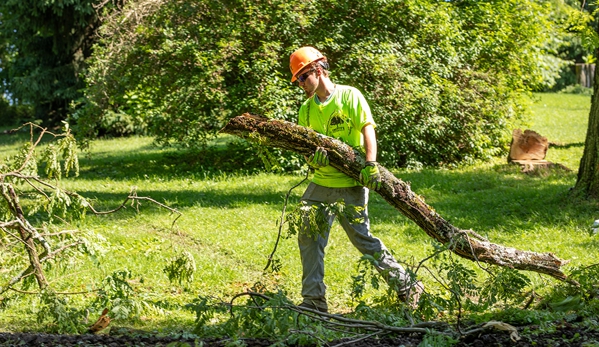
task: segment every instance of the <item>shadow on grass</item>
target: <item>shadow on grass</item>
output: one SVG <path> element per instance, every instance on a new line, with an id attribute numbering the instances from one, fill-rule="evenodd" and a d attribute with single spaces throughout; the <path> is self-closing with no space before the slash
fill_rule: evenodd
<path id="1" fill-rule="evenodd" d="M 137 193 L 139 197 L 149 197 L 170 207 L 182 210 L 192 207 L 237 208 L 250 205 L 263 204 L 272 205 L 274 209 L 280 203 L 282 207 L 283 199 L 280 191 L 274 191 L 266 193 L 258 193 L 250 191 L 226 191 L 219 189 L 205 191 L 191 190 L 178 190 L 176 191 L 139 189 Z M 127 196 L 128 192 L 119 192 L 111 193 L 99 190 L 79 190 L 78 193 L 91 201 L 94 206 L 98 210 L 109 210 L 120 206 Z M 159 212 L 161 210 L 158 206 L 151 203 L 142 201 L 142 206 L 157 206 L 148 210 Z"/>
<path id="2" fill-rule="evenodd" d="M 11 146 L 20 144 L 25 142 L 29 140 L 29 135 L 24 133 L 19 133 L 15 134 L 4 131 L 0 131 L 0 145 L 5 146 Z"/>
<path id="3" fill-rule="evenodd" d="M 258 155 L 249 148 L 235 145 L 223 148 L 213 146 L 203 150 L 179 150 L 171 148 L 161 150 L 151 145 L 139 148 L 133 152 L 99 152 L 89 156 L 80 158 L 80 179 L 86 179 L 109 178 L 116 181 L 147 177 L 160 177 L 166 179 L 186 175 L 209 177 L 224 172 L 238 172 L 242 170 L 246 172 L 259 172 L 264 165 Z"/>
<path id="4" fill-rule="evenodd" d="M 566 143 L 559 143 L 551 142 L 550 144 L 550 148 L 553 147 L 563 149 L 565 149 L 577 147 L 584 147 L 584 142 Z"/>
<path id="5" fill-rule="evenodd" d="M 456 171 L 427 170 L 411 173 L 400 173 L 395 176 L 411 183 L 412 190 L 421 196 L 443 218 L 460 229 L 471 229 L 484 235 L 486 231 L 494 229 L 506 234 L 530 230 L 563 226 L 579 225 L 583 228 L 590 227 L 590 223 L 599 216 L 599 206 L 598 202 L 574 200 L 569 194 L 569 190 L 574 184 L 577 176 L 573 173 L 557 170 L 550 171 L 545 176 L 531 176 L 520 173 L 518 167 L 506 164 L 487 169 L 480 169 L 467 172 Z M 409 219 L 398 213 L 381 198 L 371 193 L 370 213 L 374 223 L 402 223 Z M 420 233 L 416 226 L 413 233 Z"/>
<path id="6" fill-rule="evenodd" d="M 406 172 L 395 174 L 398 178 L 411 183 L 412 190 L 419 195 L 445 219 L 456 227 L 463 229 L 471 229 L 483 235 L 490 230 L 498 230 L 507 235 L 511 235 L 527 230 L 539 230 L 579 225 L 583 229 L 599 215 L 599 206 L 596 202 L 575 200 L 569 196 L 569 189 L 575 182 L 575 173 L 556 170 L 551 171 L 542 176 L 532 176 L 520 173 L 517 166 L 505 164 L 493 167 L 469 171 L 425 170 L 418 172 Z M 267 205 L 274 210 L 279 211 L 283 208 L 285 192 L 302 179 L 299 175 L 289 177 L 289 184 L 284 187 L 275 187 L 271 190 L 239 190 L 227 189 L 225 185 L 217 185 L 209 189 L 203 190 L 186 189 L 174 191 L 155 189 L 138 191 L 139 196 L 147 196 L 185 213 L 185 209 L 197 206 L 234 209 L 255 205 Z M 384 224 L 414 226 L 407 229 L 417 238 L 424 237 L 420 230 L 411 220 L 389 205 L 377 193 L 371 193 L 369 207 L 373 225 Z M 106 210 L 121 204 L 127 192 L 112 193 L 100 190 L 79 191 L 83 196 L 97 200 Z M 141 213 L 165 213 L 157 206 L 144 208 Z M 287 207 L 288 213 L 297 201 L 292 198 Z M 300 196 L 304 187 L 300 187 L 295 191 Z"/>
<path id="7" fill-rule="evenodd" d="M 20 128 L 16 127 L 0 127 L 0 146 L 18 146 L 23 145 L 28 142 L 32 139 L 34 141 L 38 140 L 40 133 L 39 129 L 34 129 L 33 134 L 30 131 L 30 126 L 24 126 Z M 55 138 L 52 134 L 46 133 L 42 140 L 41 139 L 40 144 L 43 144 Z"/>

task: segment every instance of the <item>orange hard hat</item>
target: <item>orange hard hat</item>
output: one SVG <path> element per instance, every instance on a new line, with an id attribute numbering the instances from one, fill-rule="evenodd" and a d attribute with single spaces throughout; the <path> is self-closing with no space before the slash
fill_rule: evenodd
<path id="1" fill-rule="evenodd" d="M 310 46 L 306 46 L 298 49 L 290 55 L 290 68 L 292 75 L 291 82 L 294 82 L 297 78 L 297 74 L 306 66 L 313 62 L 322 60 L 326 61 L 326 57 L 320 52 L 316 49 Z"/>

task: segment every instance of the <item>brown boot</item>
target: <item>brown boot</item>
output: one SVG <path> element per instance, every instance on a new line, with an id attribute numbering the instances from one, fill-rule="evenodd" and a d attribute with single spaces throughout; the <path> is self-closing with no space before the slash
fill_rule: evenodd
<path id="1" fill-rule="evenodd" d="M 418 304 L 421 296 L 424 291 L 424 286 L 421 281 L 417 281 L 411 288 L 407 289 L 405 293 L 398 295 L 400 301 L 405 302 L 410 308 L 414 310 L 418 308 Z"/>
<path id="2" fill-rule="evenodd" d="M 312 302 L 303 302 L 299 305 L 297 306 L 301 307 L 306 308 L 317 311 L 325 313 L 328 313 L 328 307 L 326 306 L 317 306 Z"/>

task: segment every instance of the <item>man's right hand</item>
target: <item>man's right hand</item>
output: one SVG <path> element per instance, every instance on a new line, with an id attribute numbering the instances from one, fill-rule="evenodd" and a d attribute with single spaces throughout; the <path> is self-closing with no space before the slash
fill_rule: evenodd
<path id="1" fill-rule="evenodd" d="M 315 153 L 310 156 L 307 160 L 308 165 L 314 169 L 318 169 L 329 165 L 329 160 L 327 152 L 324 148 L 320 147 L 317 147 Z"/>

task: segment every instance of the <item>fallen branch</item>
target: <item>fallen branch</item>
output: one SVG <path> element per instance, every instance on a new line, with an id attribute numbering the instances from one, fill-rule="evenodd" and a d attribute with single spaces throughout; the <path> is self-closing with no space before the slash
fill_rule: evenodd
<path id="1" fill-rule="evenodd" d="M 81 239 L 70 244 L 65 245 L 53 251 L 43 236 L 24 218 L 24 214 L 20 205 L 18 197 L 12 185 L 7 183 L 2 183 L 0 187 L 2 188 L 2 195 L 9 204 L 9 206 L 18 219 L 0 222 L 0 229 L 25 246 L 29 256 L 29 265 L 18 275 L 14 277 L 4 286 L 0 288 L 0 295 L 4 293 L 8 290 L 14 290 L 13 286 L 25 278 L 31 275 L 35 275 L 40 289 L 44 289 L 48 284 L 41 266 L 41 264 L 57 256 L 67 249 L 84 243 Z M 96 215 L 100 215 L 113 213 L 125 207 L 126 203 L 130 201 L 147 200 L 179 215 L 172 221 L 171 228 L 182 214 L 179 211 L 148 197 L 138 197 L 134 187 L 121 205 L 114 209 L 109 211 L 98 211 L 81 196 L 74 192 L 64 191 L 67 195 L 84 199 L 86 203 L 86 207 Z M 43 194 L 42 190 L 31 183 L 31 179 L 47 187 L 57 189 L 56 187 L 42 180 L 36 176 L 28 176 L 15 173 L 5 174 L 3 178 L 9 176 L 24 179 L 35 189 Z M 46 236 L 77 233 L 77 230 L 73 230 L 44 235 Z M 38 254 L 35 244 L 36 239 L 45 251 L 40 254 Z M 9 231 L 9 229 L 15 229 L 19 231 L 19 235 Z"/>
<path id="2" fill-rule="evenodd" d="M 492 243 L 472 230 L 465 230 L 457 228 L 444 219 L 430 206 L 425 203 L 424 199 L 412 191 L 409 184 L 396 177 L 381 165 L 382 187 L 375 191 L 386 201 L 415 223 L 431 237 L 443 244 L 453 243 L 452 251 L 462 257 L 470 260 L 522 270 L 532 271 L 549 275 L 557 279 L 577 284 L 574 280 L 570 280 L 559 268 L 568 262 L 560 259 L 550 253 L 540 253 L 520 250 Z M 357 180 L 365 159 L 359 152 L 341 141 L 318 133 L 310 129 L 293 123 L 280 120 L 272 120 L 246 113 L 231 119 L 221 132 L 238 136 L 268 146 L 290 150 L 302 155 L 311 155 L 317 147 L 324 147 L 328 152 L 331 165 L 347 175 Z"/>
<path id="3" fill-rule="evenodd" d="M 91 204 L 87 203 L 87 206 L 92 213 L 96 215 L 105 215 L 114 213 L 124 208 L 129 201 L 144 200 L 151 202 L 178 215 L 172 222 L 171 227 L 174 226 L 175 222 L 181 217 L 182 213 L 149 197 L 142 197 L 138 196 L 135 188 L 132 188 L 129 194 L 119 206 L 109 211 L 97 211 Z M 29 185 L 31 187 L 37 191 L 48 200 L 50 200 L 50 198 L 43 190 L 31 182 L 33 181 L 51 190 L 57 190 L 56 186 L 45 181 L 38 176 L 28 175 L 23 175 L 12 171 L 11 173 L 3 174 L 4 177 L 12 177 L 25 180 Z M 73 197 L 80 198 L 87 201 L 87 199 L 76 193 L 65 190 L 62 191 L 67 195 Z M 0 227 L 4 226 L 0 223 Z"/>
<path id="4" fill-rule="evenodd" d="M 86 198 L 76 193 L 61 189 L 56 182 L 71 171 L 78 175 L 78 163 L 75 140 L 69 130 L 68 124 L 65 123 L 65 132 L 61 134 L 54 134 L 32 123 L 28 123 L 14 131 L 15 132 L 28 125 L 30 129 L 30 142 L 28 147 L 21 152 L 21 157 L 1 167 L 8 172 L 0 172 L 0 202 L 4 201 L 6 216 L 0 222 L 0 230 L 14 240 L 5 241 L 0 246 L 2 252 L 11 252 L 11 258 L 26 256 L 28 260 L 20 273 L 10 279 L 6 285 L 0 287 L 0 296 L 8 290 L 17 290 L 13 286 L 29 276 L 35 276 L 40 291 L 50 286 L 41 264 L 52 259 L 60 260 L 60 256 L 68 249 L 76 248 L 87 241 L 82 239 L 74 240 L 66 245 L 62 235 L 74 235 L 78 230 L 65 230 L 53 233 L 42 234 L 29 221 L 20 201 L 20 194 L 27 193 L 27 198 L 34 203 L 24 204 L 32 211 L 37 211 L 43 208 L 48 212 L 50 221 L 57 218 L 67 225 L 67 222 L 53 212 L 70 210 L 80 214 L 89 209 L 96 215 L 113 213 L 125 207 L 130 200 L 137 210 L 141 200 L 149 201 L 178 215 L 172 222 L 171 228 L 182 214 L 178 211 L 148 197 L 139 197 L 134 187 L 121 205 L 112 211 L 97 211 Z M 58 140 L 55 146 L 48 146 L 43 155 L 36 156 L 36 148 L 47 134 Z M 47 179 L 37 175 L 37 161 L 39 157 L 45 160 Z M 55 249 L 51 245 L 57 238 L 59 242 Z M 20 242 L 23 246 L 23 253 L 17 248 Z M 20 190 L 20 186 L 26 186 L 25 190 Z"/>
<path id="5" fill-rule="evenodd" d="M 281 303 L 272 305 L 272 298 L 262 293 L 249 291 L 234 295 L 228 304 L 231 315 L 233 315 L 234 301 L 238 298 L 245 296 L 249 297 L 254 304 L 242 307 L 263 311 L 267 309 L 283 309 L 300 314 L 304 315 L 315 321 L 321 322 L 324 328 L 331 330 L 339 331 L 345 334 L 353 334 L 353 337 L 334 346 L 342 346 L 358 342 L 376 336 L 380 336 L 392 333 L 397 334 L 419 334 L 424 335 L 432 333 L 448 337 L 457 338 L 461 338 L 472 335 L 484 333 L 495 330 L 505 331 L 509 333 L 512 340 L 515 342 L 520 339 L 516 328 L 508 324 L 497 321 L 490 321 L 477 325 L 476 327 L 463 332 L 453 330 L 448 323 L 439 321 L 428 321 L 422 322 L 408 326 L 398 326 L 385 324 L 374 320 L 365 320 L 350 318 L 342 315 L 325 313 L 317 310 L 291 304 Z M 290 332 L 312 335 L 310 332 L 294 330 Z M 265 301 L 259 302 L 255 299 L 260 299 Z"/>
<path id="6" fill-rule="evenodd" d="M 375 331 L 379 333 L 389 333 L 389 332 L 405 334 L 416 333 L 425 334 L 429 331 L 432 324 L 438 322 L 425 322 L 421 325 L 419 324 L 407 327 L 392 326 L 376 321 L 369 321 L 350 318 L 340 315 L 327 313 L 305 307 L 289 304 L 285 304 L 278 306 L 268 306 L 270 305 L 261 306 L 254 301 L 256 309 L 262 310 L 266 308 L 282 308 L 302 314 L 307 315 L 313 319 L 320 321 L 329 325 L 333 325 L 337 327 L 343 327 L 357 329 L 362 329 L 368 331 Z M 230 306 L 232 315 L 233 301 L 242 296 L 248 296 L 253 299 L 256 297 L 266 300 L 271 300 L 270 296 L 255 292 L 245 292 L 235 295 L 231 300 Z M 452 333 L 444 332 L 437 332 L 443 335 L 452 336 Z"/>
<path id="7" fill-rule="evenodd" d="M 173 227 L 176 221 L 182 216 L 181 212 L 177 210 L 148 197 L 142 197 L 138 196 L 135 188 L 132 188 L 129 194 L 119 206 L 111 210 L 107 211 L 98 211 L 89 203 L 87 207 L 96 215 L 102 215 L 111 214 L 116 212 L 124 208 L 129 201 L 144 200 L 149 201 L 153 203 L 174 213 L 179 215 L 172 221 L 171 227 Z M 68 194 L 79 195 L 75 193 L 72 193 L 66 192 Z"/>
<path id="8" fill-rule="evenodd" d="M 2 192 L 1 193 L 7 203 L 9 211 L 18 221 L 18 239 L 22 241 L 26 246 L 25 249 L 29 259 L 30 268 L 35 277 L 40 289 L 43 289 L 49 285 L 41 265 L 39 255 L 35 246 L 34 238 L 30 228 L 28 228 L 29 224 L 22 209 L 18 196 L 12 184 L 2 183 L 0 187 Z"/>
<path id="9" fill-rule="evenodd" d="M 37 229 L 26 223 L 20 220 L 14 220 L 0 223 L 0 228 L 15 239 L 24 244 L 27 250 L 34 253 L 39 265 L 55 257 L 67 249 L 85 243 L 80 240 L 63 246 L 55 250 L 51 250 L 41 235 L 37 231 Z M 133 200 L 145 200 L 156 204 L 178 215 L 172 222 L 171 227 L 173 227 L 175 223 L 182 215 L 182 213 L 151 198 L 147 197 L 138 197 L 134 188 L 120 206 L 110 211 L 97 211 L 89 203 L 87 206 L 94 214 L 99 215 L 113 213 L 125 207 L 126 203 Z M 0 295 L 9 290 L 14 290 L 13 286 L 25 278 L 33 274 L 38 275 L 38 267 L 42 277 L 45 278 L 41 267 L 31 266 L 36 264 L 30 262 L 29 266 L 17 276 L 10 280 L 4 287 L 0 287 Z M 24 241 L 24 238 L 8 231 L 8 227 L 20 230 L 25 230 L 29 235 L 33 236 L 37 235 L 37 237 L 29 237 L 27 241 Z M 43 253 L 38 255 L 33 242 L 34 239 L 38 239 L 45 249 Z M 60 235 L 68 232 L 67 231 L 60 232 L 46 235 Z M 74 196 L 79 194 L 69 192 L 64 192 L 69 195 Z M 71 233 L 78 232 L 76 229 L 69 232 Z M 46 286 L 40 286 L 41 290 Z"/>

